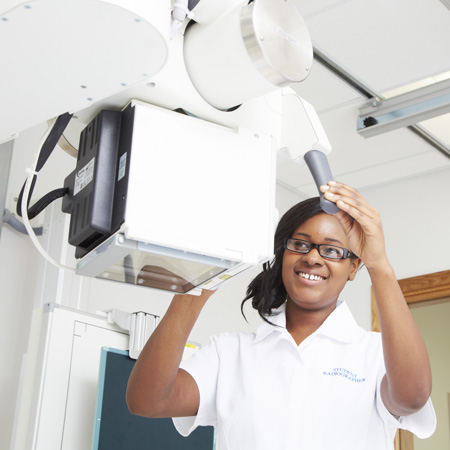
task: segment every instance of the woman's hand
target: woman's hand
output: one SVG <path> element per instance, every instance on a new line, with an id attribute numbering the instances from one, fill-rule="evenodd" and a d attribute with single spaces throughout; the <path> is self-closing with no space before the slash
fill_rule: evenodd
<path id="1" fill-rule="evenodd" d="M 341 209 L 334 216 L 339 220 L 347 236 L 350 246 L 350 250 L 358 256 L 369 270 L 387 262 L 385 247 L 384 235 L 379 212 L 367 202 L 357 190 L 344 184 L 336 182 L 330 182 L 326 185 L 319 188 L 323 192 L 326 199 L 335 203 Z"/>

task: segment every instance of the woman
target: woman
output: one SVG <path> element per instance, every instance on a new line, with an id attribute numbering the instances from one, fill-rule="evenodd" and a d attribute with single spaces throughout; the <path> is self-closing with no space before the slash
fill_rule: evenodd
<path id="1" fill-rule="evenodd" d="M 411 430 L 420 437 L 428 437 L 435 429 L 435 414 L 429 398 L 431 390 L 431 371 L 426 347 L 413 320 L 386 255 L 383 232 L 379 215 L 356 190 L 340 183 L 331 182 L 320 189 L 327 199 L 336 203 L 341 210 L 333 216 L 322 212 L 317 198 L 293 206 L 281 219 L 275 235 L 275 256 L 273 264 L 256 277 L 249 286 L 245 301 L 250 299 L 265 321 L 255 334 L 223 334 L 212 339 L 211 343 L 179 367 L 185 343 L 202 308 L 213 292 L 206 291 L 200 296 L 175 296 L 166 314 L 146 345 L 131 375 L 127 395 L 128 406 L 133 413 L 150 417 L 179 417 L 173 420 L 180 433 L 186 435 L 199 425 L 216 425 L 218 450 L 311 449 L 379 450 L 392 448 L 395 431 L 399 427 Z M 380 320 L 381 334 L 368 332 L 357 326 L 346 304 L 338 298 L 347 281 L 354 279 L 361 262 L 366 266 L 372 282 Z"/>

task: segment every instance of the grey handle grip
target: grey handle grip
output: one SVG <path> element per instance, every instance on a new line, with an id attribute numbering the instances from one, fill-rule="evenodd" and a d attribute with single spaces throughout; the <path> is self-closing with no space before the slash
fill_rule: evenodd
<path id="1" fill-rule="evenodd" d="M 304 159 L 312 175 L 320 195 L 320 203 L 321 207 L 326 213 L 333 214 L 339 211 L 339 209 L 336 204 L 325 199 L 322 192 L 319 189 L 321 185 L 327 185 L 329 181 L 332 181 L 333 179 L 326 155 L 319 151 L 315 150 L 311 150 L 304 155 Z"/>

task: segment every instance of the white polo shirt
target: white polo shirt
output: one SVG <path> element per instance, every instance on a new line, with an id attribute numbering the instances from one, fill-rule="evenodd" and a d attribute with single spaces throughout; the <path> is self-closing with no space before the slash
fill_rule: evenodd
<path id="1" fill-rule="evenodd" d="M 286 328 L 285 304 L 279 310 L 280 314 L 269 319 L 278 327 L 263 322 L 255 334 L 227 333 L 212 338 L 209 344 L 180 366 L 192 375 L 198 385 L 201 403 L 196 417 L 172 419 L 177 429 L 185 437 L 199 425 L 214 425 L 217 433 L 217 450 L 392 450 L 396 428 L 408 429 L 421 438 L 429 437 L 435 430 L 436 419 L 431 400 L 417 413 L 397 420 L 387 411 L 380 397 L 380 384 L 385 371 L 380 334 L 366 331 L 357 325 L 347 305 L 342 302 L 326 320 L 321 327 L 298 346 Z"/>

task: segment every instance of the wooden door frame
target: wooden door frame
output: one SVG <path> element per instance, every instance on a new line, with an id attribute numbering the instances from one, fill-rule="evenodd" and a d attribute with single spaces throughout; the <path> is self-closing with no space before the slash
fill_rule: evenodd
<path id="1" fill-rule="evenodd" d="M 450 270 L 403 279 L 398 281 L 406 301 L 410 307 L 414 307 L 434 304 L 446 302 L 450 296 Z M 412 434 L 400 429 L 395 438 L 395 450 L 413 450 L 413 445 Z M 372 287 L 371 291 L 372 311 L 372 331 L 380 331 L 379 319 Z"/>

